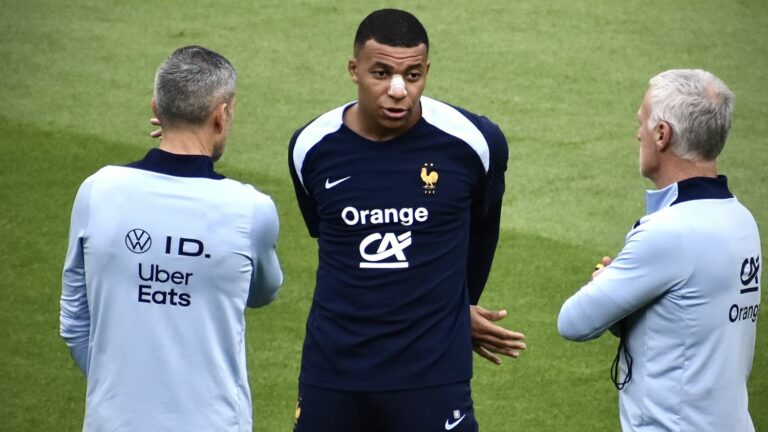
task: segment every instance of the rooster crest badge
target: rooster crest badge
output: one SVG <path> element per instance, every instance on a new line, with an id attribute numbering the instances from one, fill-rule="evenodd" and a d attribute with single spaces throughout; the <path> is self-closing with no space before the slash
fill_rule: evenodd
<path id="1" fill-rule="evenodd" d="M 428 171 L 435 165 L 432 163 L 425 163 L 421 170 L 420 175 L 421 179 L 424 183 L 423 189 L 425 194 L 434 194 L 436 186 L 435 186 L 438 181 L 439 176 L 437 171 Z"/>

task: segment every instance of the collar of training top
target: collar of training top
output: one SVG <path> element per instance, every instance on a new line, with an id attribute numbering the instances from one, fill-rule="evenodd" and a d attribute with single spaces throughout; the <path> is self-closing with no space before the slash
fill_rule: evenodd
<path id="1" fill-rule="evenodd" d="M 663 208 L 688 201 L 703 199 L 727 199 L 734 198 L 728 188 L 726 176 L 720 175 L 716 178 L 706 177 L 695 177 L 683 180 L 677 183 L 672 184 L 660 190 L 650 190 L 646 192 L 646 213 L 651 214 Z"/>
<path id="2" fill-rule="evenodd" d="M 208 156 L 202 155 L 191 155 L 170 153 L 153 147 L 146 155 L 143 159 L 126 165 L 128 167 L 179 177 L 197 178 L 222 179 L 226 177 L 214 171 L 212 159 Z"/>

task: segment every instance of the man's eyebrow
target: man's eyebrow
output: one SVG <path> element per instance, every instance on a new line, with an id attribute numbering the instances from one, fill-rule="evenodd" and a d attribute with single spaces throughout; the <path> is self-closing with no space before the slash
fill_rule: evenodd
<path id="1" fill-rule="evenodd" d="M 424 63 L 421 61 L 417 61 L 407 66 L 406 69 L 422 68 L 424 67 Z"/>
<path id="2" fill-rule="evenodd" d="M 372 64 L 371 68 L 382 67 L 388 69 L 393 69 L 397 66 L 392 65 L 392 64 L 381 61 L 377 61 Z M 420 60 L 407 65 L 405 68 L 406 69 L 423 68 L 425 63 Z"/>

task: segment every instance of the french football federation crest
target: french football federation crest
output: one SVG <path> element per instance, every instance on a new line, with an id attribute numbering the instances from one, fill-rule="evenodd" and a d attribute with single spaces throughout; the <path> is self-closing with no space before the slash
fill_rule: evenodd
<path id="1" fill-rule="evenodd" d="M 422 181 L 425 183 L 423 187 L 425 194 L 434 194 L 436 187 L 435 185 L 438 181 L 439 176 L 437 171 L 433 171 L 429 172 L 429 169 L 435 165 L 432 163 L 425 163 L 421 170 L 420 176 Z"/>

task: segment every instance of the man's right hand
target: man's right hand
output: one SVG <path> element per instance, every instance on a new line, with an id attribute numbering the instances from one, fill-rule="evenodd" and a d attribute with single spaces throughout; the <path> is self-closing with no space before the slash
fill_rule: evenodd
<path id="1" fill-rule="evenodd" d="M 612 258 L 608 257 L 609 256 L 604 256 L 601 260 L 596 266 L 595 269 L 592 274 L 592 280 L 605 270 L 605 266 L 606 267 L 612 263 Z"/>

